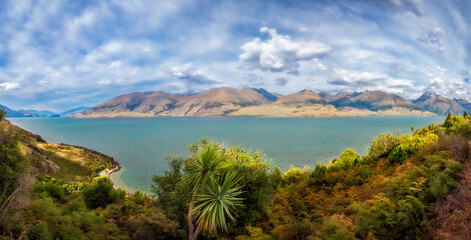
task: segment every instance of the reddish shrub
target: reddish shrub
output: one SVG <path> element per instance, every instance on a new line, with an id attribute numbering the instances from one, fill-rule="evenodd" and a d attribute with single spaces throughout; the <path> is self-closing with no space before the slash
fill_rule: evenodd
<path id="1" fill-rule="evenodd" d="M 467 162 L 464 166 L 464 170 L 462 172 L 460 181 L 455 190 L 450 194 L 447 197 L 444 201 L 437 205 L 436 210 L 437 217 L 432 221 L 431 234 L 434 239 L 471 239 L 471 163 Z"/>

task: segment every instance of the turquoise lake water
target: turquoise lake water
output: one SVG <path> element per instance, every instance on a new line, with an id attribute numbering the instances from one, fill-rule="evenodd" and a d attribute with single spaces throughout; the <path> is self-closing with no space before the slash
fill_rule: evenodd
<path id="1" fill-rule="evenodd" d="M 391 132 L 396 133 L 397 129 L 404 133 L 410 133 L 410 128 L 413 124 L 416 128 L 443 121 L 444 117 L 425 117 L 397 116 L 393 117 L 353 117 L 331 118 L 267 118 L 249 117 L 147 118 L 78 119 L 74 118 L 9 118 L 11 122 L 23 128 L 40 135 L 47 141 L 53 143 L 64 143 L 86 147 L 114 157 L 124 169 L 113 176 L 113 181 L 118 185 L 131 191 L 138 189 L 148 192 L 152 183 L 152 175 L 161 174 L 167 169 L 166 157 L 172 154 L 177 154 L 185 158 L 189 153 L 187 146 L 204 137 L 212 139 L 226 145 L 232 144 L 241 145 L 248 150 L 260 151 L 266 154 L 269 159 L 273 159 L 273 164 L 285 171 L 292 165 L 299 167 L 306 165 L 312 167 L 319 161 L 325 163 L 337 158 L 346 148 L 353 148 L 361 155 L 365 154 L 372 139 L 382 132 Z"/>

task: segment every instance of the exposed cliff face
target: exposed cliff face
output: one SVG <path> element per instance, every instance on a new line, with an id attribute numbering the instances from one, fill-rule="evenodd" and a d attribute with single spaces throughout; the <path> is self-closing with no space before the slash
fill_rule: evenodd
<path id="1" fill-rule="evenodd" d="M 453 100 L 444 97 L 437 94 L 433 92 L 427 92 L 417 99 L 412 101 L 415 105 L 424 109 L 435 113 L 439 115 L 444 115 L 449 112 L 453 114 L 461 114 L 466 110 L 462 106 Z"/>

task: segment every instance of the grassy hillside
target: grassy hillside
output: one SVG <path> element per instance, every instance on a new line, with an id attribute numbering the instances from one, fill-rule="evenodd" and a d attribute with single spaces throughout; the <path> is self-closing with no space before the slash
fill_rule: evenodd
<path id="1" fill-rule="evenodd" d="M 190 146 L 191 155 L 184 159 L 173 155 L 168 160 L 170 170 L 163 175 L 154 177 L 154 199 L 138 192 L 132 194 L 115 188 L 107 176 L 98 176 L 105 170 L 120 168 L 111 158 L 96 152 L 75 146 L 50 144 L 35 135 L 2 120 L 0 135 L 0 188 L 2 192 L 0 200 L 0 239 L 189 239 L 287 239 L 469 239 L 471 203 L 471 165 L 470 156 L 471 121 L 469 117 L 449 116 L 444 123 L 419 129 L 411 128 L 413 135 L 382 133 L 373 141 L 367 154 L 360 156 L 352 149 L 348 149 L 329 164 L 318 164 L 313 168 L 292 168 L 284 174 L 259 152 L 248 152 L 237 146 L 223 147 L 214 142 L 204 139 Z"/>

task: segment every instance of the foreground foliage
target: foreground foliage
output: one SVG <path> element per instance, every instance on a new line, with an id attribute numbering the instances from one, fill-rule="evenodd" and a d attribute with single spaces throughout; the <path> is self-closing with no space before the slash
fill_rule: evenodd
<path id="1" fill-rule="evenodd" d="M 0 186 L 3 190 L 1 201 L 3 214 L 0 218 L 0 229 L 4 239 L 186 239 L 257 239 L 261 240 L 292 239 L 470 239 L 471 185 L 471 165 L 468 142 L 471 137 L 471 120 L 468 114 L 463 117 L 450 115 L 443 124 L 431 125 L 421 129 L 411 128 L 413 135 L 382 133 L 373 142 L 364 156 L 359 156 L 354 149 L 348 149 L 329 164 L 318 163 L 313 169 L 292 167 L 283 174 L 259 153 L 246 151 L 237 146 L 224 147 L 214 142 L 204 139 L 190 146 L 191 153 L 185 160 L 175 156 L 168 157 L 169 170 L 160 176 L 154 176 L 154 199 L 140 192 L 128 193 L 115 188 L 107 177 L 96 177 L 96 171 L 90 171 L 89 180 L 74 181 L 69 178 L 57 179 L 38 172 L 38 168 L 32 167 L 38 160 L 22 153 L 19 138 L 9 131 L 0 132 L 0 157 Z M 32 178 L 36 183 L 24 185 L 18 183 Z"/>
<path id="2" fill-rule="evenodd" d="M 274 193 L 281 180 L 281 172 L 277 169 L 271 168 L 266 160 L 259 153 L 247 152 L 236 146 L 226 149 L 213 142 L 204 139 L 190 146 L 191 154 L 185 161 L 174 156 L 169 159 L 169 165 L 171 169 L 162 176 L 154 176 L 155 185 L 152 189 L 157 196 L 158 202 L 165 209 L 168 216 L 189 228 L 191 238 L 192 220 L 194 213 L 197 217 L 197 224 L 209 230 L 203 233 L 203 237 L 214 237 L 231 236 L 245 232 L 245 226 L 259 222 L 263 217 L 267 217 L 269 200 Z M 216 227 L 224 231 L 215 232 Z M 232 221 L 226 221 L 227 217 Z"/>

